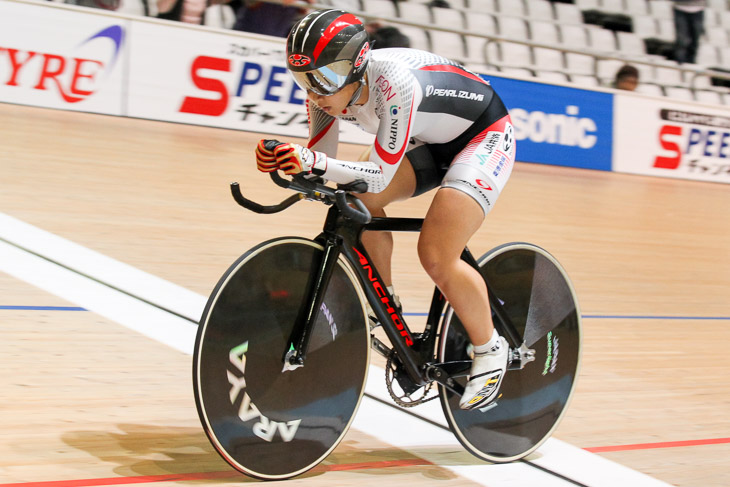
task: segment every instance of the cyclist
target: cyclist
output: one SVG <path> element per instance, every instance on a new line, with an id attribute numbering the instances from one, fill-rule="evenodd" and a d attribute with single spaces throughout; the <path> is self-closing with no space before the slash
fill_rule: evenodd
<path id="1" fill-rule="evenodd" d="M 465 409 L 481 408 L 496 399 L 508 362 L 508 343 L 494 330 L 486 287 L 479 273 L 461 260 L 459 255 L 494 204 L 511 173 L 515 154 L 514 130 L 508 112 L 488 82 L 454 62 L 428 52 L 403 48 L 373 50 L 361 20 L 341 10 L 330 9 L 312 12 L 294 25 L 287 39 L 287 66 L 296 83 L 306 91 L 310 133 L 307 148 L 294 143 L 260 142 L 256 150 L 258 168 L 267 173 L 281 168 L 286 174 L 311 173 L 337 183 L 349 183 L 362 178 L 368 185 L 368 192 L 358 196 L 374 216 L 385 216 L 385 206 L 439 187 L 425 217 L 417 248 L 420 261 L 460 318 L 472 342 L 474 354 L 469 380 L 459 406 Z M 336 159 L 339 120 L 350 122 L 375 135 L 374 143 L 357 162 Z M 392 235 L 384 232 L 365 232 L 363 243 L 387 285 L 392 286 L 390 263 L 393 247 Z"/>

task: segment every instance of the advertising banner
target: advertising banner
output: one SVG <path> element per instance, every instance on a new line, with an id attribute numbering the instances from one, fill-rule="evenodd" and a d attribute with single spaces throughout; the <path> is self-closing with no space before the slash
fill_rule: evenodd
<path id="1" fill-rule="evenodd" d="M 308 137 L 308 126 L 304 92 L 294 83 L 285 66 L 285 46 L 283 40 L 252 36 L 240 36 L 167 25 L 135 22 L 131 45 L 128 116 L 219 127 L 265 133 L 280 134 L 284 137 Z M 341 124 L 341 141 L 369 143 L 374 137 L 349 124 Z"/>
<path id="2" fill-rule="evenodd" d="M 509 110 L 515 130 L 517 145 L 516 159 L 520 161 L 610 171 L 612 158 L 613 110 L 612 94 L 498 77 L 490 75 L 481 75 L 490 82 Z"/>
<path id="3" fill-rule="evenodd" d="M 123 52 L 128 35 L 128 21 L 120 17 L 88 15 L 78 11 L 37 5 L 2 1 L 0 5 L 0 101 L 61 109 L 120 115 L 123 98 Z"/>
<path id="4" fill-rule="evenodd" d="M 675 102 L 627 95 L 616 96 L 616 146 L 614 168 L 616 172 L 726 183 L 730 183 L 730 111 L 722 108 L 714 108 L 692 103 Z"/>

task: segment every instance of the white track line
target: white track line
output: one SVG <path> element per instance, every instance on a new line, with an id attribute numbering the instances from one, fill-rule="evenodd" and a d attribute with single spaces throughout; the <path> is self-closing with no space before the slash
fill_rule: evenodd
<path id="1" fill-rule="evenodd" d="M 0 263 L 0 270 L 187 354 L 192 354 L 197 326 L 191 322 L 201 315 L 206 298 L 183 288 L 6 215 L 0 213 L 0 240 Z M 521 462 L 501 465 L 486 464 L 474 458 L 471 463 L 460 456 L 458 462 L 447 460 L 449 452 L 464 452 L 451 432 L 405 413 L 392 414 L 400 409 L 365 397 L 353 425 L 357 429 L 421 457 L 482 485 L 506 487 L 534 484 L 546 487 L 575 484 Z M 670 485 L 555 439 L 549 439 L 528 461 L 589 487 L 614 487 L 618 485 L 629 485 L 633 487 L 664 487 Z M 391 402 L 383 377 L 383 369 L 371 366 L 366 391 L 368 395 Z M 417 408 L 414 413 L 442 425 L 446 424 L 437 400 Z M 186 318 L 165 312 L 161 306 Z M 442 453 L 433 446 L 446 447 Z M 141 298 L 156 305 L 147 304 Z"/>

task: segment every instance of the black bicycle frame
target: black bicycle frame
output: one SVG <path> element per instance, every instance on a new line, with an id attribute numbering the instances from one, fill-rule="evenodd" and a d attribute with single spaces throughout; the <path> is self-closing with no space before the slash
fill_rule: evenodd
<path id="1" fill-rule="evenodd" d="M 437 327 L 446 303 L 442 293 L 435 289 L 424 331 L 415 336 L 408 327 L 400 311 L 394 304 L 394 299 L 387 289 L 361 241 L 362 231 L 420 231 L 424 219 L 412 218 L 374 218 L 367 224 L 358 223 L 343 217 L 337 206 L 330 206 L 322 232 L 316 239 L 324 248 L 320 262 L 314 265 L 305 300 L 290 338 L 291 349 L 285 351 L 284 358 L 293 366 L 304 365 L 309 337 L 339 256 L 343 254 L 350 263 L 373 310 L 406 372 L 415 385 L 422 386 L 434 379 L 450 388 L 458 387 L 450 378 L 450 373 L 433 363 Z M 500 333 L 506 336 L 513 346 L 520 346 L 521 339 L 498 300 L 490 290 L 489 298 L 495 317 L 494 323 Z M 469 251 L 465 248 L 461 258 L 482 274 L 478 264 Z"/>

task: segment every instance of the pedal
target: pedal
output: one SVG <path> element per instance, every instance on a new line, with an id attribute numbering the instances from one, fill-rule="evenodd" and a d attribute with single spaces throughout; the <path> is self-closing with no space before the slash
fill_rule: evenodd
<path id="1" fill-rule="evenodd" d="M 528 363 L 533 362 L 536 358 L 536 354 L 534 349 L 529 349 L 524 342 L 519 348 L 514 348 L 510 349 L 508 370 L 522 370 Z"/>

